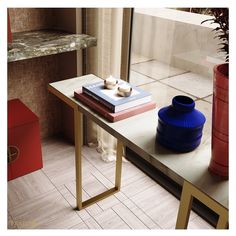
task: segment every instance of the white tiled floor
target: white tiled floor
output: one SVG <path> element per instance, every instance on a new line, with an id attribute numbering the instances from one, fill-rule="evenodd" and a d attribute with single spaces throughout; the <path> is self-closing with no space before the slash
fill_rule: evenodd
<path id="1" fill-rule="evenodd" d="M 149 77 L 136 72 L 131 70 L 130 73 L 130 79 L 132 82 L 132 84 L 136 84 L 134 85 L 139 86 L 145 84 L 152 83 L 150 82 L 155 82 L 155 80 L 150 78 Z"/>
<path id="2" fill-rule="evenodd" d="M 189 96 L 193 99 L 195 100 L 197 98 L 193 96 L 191 96 L 175 88 L 169 86 L 158 81 L 155 82 L 143 85 L 142 85 L 139 87 L 151 93 L 152 97 L 152 98 L 156 103 L 158 108 L 160 108 L 164 106 L 170 105 L 173 97 L 179 95 L 184 95 Z"/>
<path id="3" fill-rule="evenodd" d="M 210 103 L 214 102 L 212 101 L 213 99 L 213 95 L 211 95 L 206 97 L 202 100 L 208 101 Z"/>
<path id="4" fill-rule="evenodd" d="M 149 91 L 152 95 L 153 99 L 157 102 L 157 106 L 160 107 L 165 106 L 170 104 L 173 97 L 177 95 L 183 95 L 188 96 L 195 100 L 200 99 L 209 103 L 212 103 L 213 83 L 212 79 L 195 73 L 189 72 L 176 68 L 155 60 L 151 60 L 131 65 L 130 78 L 130 83 L 139 86 L 145 90 Z"/>
<path id="5" fill-rule="evenodd" d="M 157 60 L 151 60 L 153 61 L 149 61 L 131 65 L 131 70 L 137 72 L 141 74 L 149 77 L 155 80 L 159 80 L 165 78 L 171 77 L 177 75 L 185 73 L 186 71 L 171 66 L 161 62 L 155 61 Z"/>
<path id="6" fill-rule="evenodd" d="M 23 201 L 34 198 L 34 197 L 44 193 L 52 190 L 55 188 L 54 186 L 49 179 L 45 176 L 43 172 L 39 170 L 27 175 L 28 176 L 23 176 L 20 178 L 18 178 L 13 181 L 8 182 L 8 208 L 12 208 L 16 206 Z M 34 181 L 34 185 L 30 184 Z M 20 188 L 17 186 L 21 186 Z"/>
<path id="7" fill-rule="evenodd" d="M 40 194 L 33 198 L 23 201 L 13 208 L 9 209 L 10 214 L 18 228 L 28 228 L 30 229 L 37 228 L 43 229 L 46 228 L 58 228 L 62 229 L 65 228 L 69 228 L 78 223 L 78 219 L 81 222 L 76 213 L 73 209 L 69 208 L 67 202 L 61 194 L 55 189 L 50 191 Z"/>
<path id="8" fill-rule="evenodd" d="M 201 98 L 208 96 L 212 94 L 213 86 L 213 81 L 207 77 L 202 76 L 194 73 L 189 72 L 184 74 L 175 76 L 170 78 L 164 79 L 161 82 L 180 90 L 185 92 L 196 97 Z"/>
<path id="9" fill-rule="evenodd" d="M 130 229 L 174 229 L 179 201 L 173 196 L 129 162 L 123 162 L 122 186 L 120 192 L 80 211 L 75 210 L 76 205 L 75 192 L 75 183 L 74 179 L 64 181 L 61 177 L 61 183 L 53 181 L 61 174 L 56 171 L 50 173 L 50 177 L 47 173 L 50 158 L 53 158 L 52 153 L 56 153 L 58 159 L 55 163 L 54 168 L 61 170 L 66 162 L 73 163 L 74 157 L 74 147 L 66 142 L 56 139 L 51 139 L 43 142 L 43 150 L 44 168 L 20 178 L 8 182 L 8 196 L 14 204 L 9 204 L 8 211 L 8 227 L 21 229 L 30 228 L 45 229 L 43 228 L 56 229 Z M 95 195 L 113 186 L 114 178 L 114 170 L 115 162 L 108 163 L 101 160 L 95 148 L 83 147 L 83 200 Z M 202 228 L 210 228 L 212 227 L 193 212 L 190 219 L 189 228 L 197 228 L 198 224 Z M 70 176 L 75 176 L 75 170 L 69 168 Z M 28 189 L 32 189 L 32 195 L 27 194 Z M 45 179 L 47 184 L 42 189 Z M 66 156 L 63 149 L 68 151 Z"/>
<path id="10" fill-rule="evenodd" d="M 132 52 L 131 59 L 131 64 L 137 64 L 138 63 L 152 60 L 152 58 L 145 57 L 145 56 L 133 53 Z"/>
<path id="11" fill-rule="evenodd" d="M 153 60 L 141 62 L 135 64 L 135 63 L 131 65 L 130 79 L 130 83 L 131 83 L 137 86 L 141 86 L 145 89 L 150 89 L 153 96 L 158 96 L 155 92 L 156 87 L 158 86 L 158 88 L 162 87 L 162 89 L 158 89 L 159 94 L 161 91 L 161 95 L 162 100 L 165 100 L 165 95 L 163 94 L 168 94 L 172 90 L 173 94 L 181 94 L 189 96 L 193 98 L 193 99 L 200 98 L 208 102 L 212 103 L 213 83 L 212 79 L 208 77 L 198 74 L 182 70 L 171 66 L 164 63 Z M 165 87 L 157 83 L 155 85 L 155 81 L 159 82 L 166 85 Z M 135 59 L 139 56 L 134 55 Z"/>

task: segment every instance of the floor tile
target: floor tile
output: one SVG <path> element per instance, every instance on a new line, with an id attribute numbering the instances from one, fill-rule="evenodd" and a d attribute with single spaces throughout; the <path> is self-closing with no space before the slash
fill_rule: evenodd
<path id="1" fill-rule="evenodd" d="M 120 203 L 119 199 L 118 199 L 114 196 L 110 196 L 102 200 L 97 203 L 100 207 L 101 208 L 104 210 L 106 210 Z"/>
<path id="2" fill-rule="evenodd" d="M 87 177 L 83 184 L 83 188 L 86 193 L 87 193 L 89 197 L 92 197 L 104 192 L 110 188 L 105 187 L 100 181 L 93 176 L 88 177 L 90 178 Z M 98 202 L 97 201 L 97 205 L 102 209 L 105 210 L 119 203 L 119 200 L 114 196 L 109 196 L 109 197 L 105 199 Z"/>
<path id="3" fill-rule="evenodd" d="M 114 186 L 113 179 L 108 180 L 101 172 L 97 171 L 96 171 L 92 173 L 93 176 L 108 189 L 113 188 Z M 120 201 L 126 200 L 127 198 L 128 197 L 121 192 L 117 192 L 117 193 L 113 195 Z M 107 207 L 108 202 L 107 202 L 105 198 L 103 201 L 102 199 L 102 201 L 98 203 L 102 209 L 108 208 Z M 113 203 L 113 205 L 118 203 L 118 202 L 114 200 Z M 109 197 L 110 201 L 111 199 L 112 198 L 114 197 Z"/>
<path id="4" fill-rule="evenodd" d="M 83 155 L 88 162 L 95 167 L 98 171 L 103 172 L 104 169 L 108 169 L 112 167 L 113 166 L 115 166 L 115 162 L 106 162 L 101 159 L 101 155 L 96 151 L 96 148 L 85 146 L 84 145 L 82 152 Z"/>
<path id="5" fill-rule="evenodd" d="M 178 200 L 173 196 L 171 194 L 167 194 L 167 191 L 160 186 L 156 185 L 138 194 L 131 198 L 132 201 L 138 206 L 158 225 L 165 229 L 174 229 L 175 227 L 177 216 L 179 205 L 179 200 Z"/>
<path id="6" fill-rule="evenodd" d="M 99 171 L 94 171 L 92 174 L 93 177 L 95 178 L 107 188 L 110 189 L 108 188 L 113 188 L 114 186 L 114 184 L 108 179 Z"/>
<path id="7" fill-rule="evenodd" d="M 8 211 L 8 216 L 7 229 L 17 229 L 17 227 L 10 214 L 9 213 Z"/>
<path id="8" fill-rule="evenodd" d="M 193 73 L 186 73 L 184 74 L 175 76 L 165 79 L 162 80 L 163 84 L 164 83 L 180 90 L 196 97 L 201 98 L 211 95 L 213 91 L 213 83 L 212 79 Z"/>
<path id="9" fill-rule="evenodd" d="M 213 95 L 211 95 L 206 97 L 202 100 L 204 100 L 212 104 L 213 99 Z"/>
<path id="10" fill-rule="evenodd" d="M 132 164 L 129 162 L 123 162 L 122 165 L 122 173 L 121 184 L 121 188 L 145 176 L 147 176 L 144 173 Z M 114 175 L 115 177 L 115 167 L 111 167 L 113 168 L 107 169 L 102 172 L 104 176 L 114 184 L 115 180 Z"/>
<path id="11" fill-rule="evenodd" d="M 139 87 L 151 93 L 152 95 L 152 100 L 156 102 L 158 108 L 161 108 L 165 106 L 171 105 L 173 97 L 178 95 L 182 95 L 189 96 L 188 94 L 185 93 L 173 88 L 159 82 L 154 82 L 156 83 L 146 84 Z M 190 96 L 192 99 L 196 99 L 195 98 L 194 96 Z"/>
<path id="12" fill-rule="evenodd" d="M 65 139 L 57 137 L 58 138 L 46 138 L 41 141 L 42 145 L 42 150 L 44 161 L 50 160 L 52 158 L 51 155 L 52 155 L 53 157 L 55 152 L 59 153 L 64 150 L 67 149 L 72 149 L 70 148 L 74 146 L 73 145 L 65 140 Z"/>
<path id="13" fill-rule="evenodd" d="M 188 225 L 188 229 L 213 229 L 215 228 L 200 217 L 198 215 L 197 217 L 190 221 L 189 221 Z"/>
<path id="14" fill-rule="evenodd" d="M 148 76 L 152 78 L 153 79 L 158 80 L 172 76 L 179 75 L 184 73 L 187 71 L 180 69 L 176 68 L 164 63 L 156 61 L 157 60 L 153 60 L 151 61 L 146 62 L 135 64 L 136 65 L 131 65 L 131 70 L 138 72 L 146 76 Z"/>
<path id="15" fill-rule="evenodd" d="M 10 181 L 8 181 L 8 207 L 9 209 L 16 206 L 20 203 L 24 201 L 32 198 L 42 193 L 44 193 L 54 189 L 53 185 L 47 177 L 42 171 L 43 170 L 39 170 L 15 179 Z"/>
<path id="16" fill-rule="evenodd" d="M 82 222 L 78 224 L 77 224 L 70 228 L 71 229 L 79 229 L 84 230 L 82 229 L 86 230 L 90 228 L 83 222 Z"/>
<path id="17" fill-rule="evenodd" d="M 69 145 L 64 149 L 60 150 L 60 155 L 58 155 L 58 151 L 50 153 L 52 154 L 45 155 L 45 160 L 46 158 L 45 164 L 43 169 L 44 173 L 48 176 L 54 185 L 59 186 L 75 180 L 75 155 L 74 146 Z M 82 174 L 83 178 L 84 178 L 92 172 L 96 170 L 88 161 L 86 158 L 82 157 Z"/>
<path id="18" fill-rule="evenodd" d="M 103 174 L 96 178 L 99 178 L 105 187 L 109 188 L 114 187 L 115 177 L 115 165 L 116 165 L 115 161 L 111 162 L 106 162 L 101 159 L 95 148 L 91 148 L 84 146 L 83 154 L 88 162 L 92 164 L 94 168 L 96 168 L 97 169 L 90 173 L 93 175 L 99 172 Z M 135 167 L 129 162 L 126 160 L 122 162 L 122 184 L 126 184 L 144 176 L 146 175 L 141 171 Z M 104 183 L 102 182 L 105 181 Z"/>
<path id="19" fill-rule="evenodd" d="M 132 53 L 131 56 L 131 65 L 134 64 L 147 61 L 151 60 L 152 59 L 147 57 L 134 53 Z"/>
<path id="20" fill-rule="evenodd" d="M 75 196 L 69 191 L 70 186 L 71 188 L 74 187 L 75 189 L 75 183 L 71 183 L 71 187 L 69 182 L 67 185 L 67 187 L 64 185 L 57 187 L 58 191 L 62 194 L 64 198 L 75 211 L 78 216 L 80 217 L 82 223 L 82 220 L 86 220 L 90 218 L 91 216 L 88 212 L 87 210 L 83 209 L 79 211 L 77 209 L 76 200 Z M 82 192 L 83 196 L 85 195 L 84 191 Z M 96 206 L 95 207 L 96 209 Z"/>
<path id="21" fill-rule="evenodd" d="M 179 204 L 179 201 L 140 170 L 129 162 L 123 162 L 121 191 L 80 211 L 76 210 L 76 189 L 74 177 L 74 148 L 69 144 L 60 140 L 50 139 L 43 145 L 45 165 L 43 169 L 9 182 L 8 183 L 9 207 L 8 224 L 8 228 L 38 228 L 42 229 L 46 228 L 95 229 L 149 229 L 174 228 Z M 83 201 L 114 186 L 115 162 L 108 163 L 101 160 L 95 149 L 85 147 L 83 150 L 83 166 L 82 179 L 83 187 L 82 194 Z M 207 120 L 201 145 L 209 145 L 210 140 L 207 132 L 211 124 L 211 114 L 210 109 L 211 105 L 209 102 L 198 100 L 195 106 L 206 115 Z M 210 226 L 193 212 L 190 217 L 189 228 L 207 228 Z M 156 97 L 158 100 L 164 86 L 168 88 L 168 98 L 175 94 L 176 90 L 169 87 L 158 82 L 154 82 L 155 85 L 159 84 Z M 154 91 L 157 87 L 152 88 L 148 85 L 144 85 Z M 57 168 L 61 169 L 61 173 L 57 172 Z M 161 101 L 164 106 L 166 101 Z"/>
<path id="22" fill-rule="evenodd" d="M 93 230 L 102 229 L 102 227 L 92 218 L 90 218 L 86 220 L 83 222 L 87 225 L 89 229 L 95 229 Z"/>
<path id="23" fill-rule="evenodd" d="M 127 196 L 120 191 L 120 192 L 115 193 L 114 196 L 121 202 L 125 201 L 127 198 L 128 200 Z"/>
<path id="24" fill-rule="evenodd" d="M 121 191 L 129 198 L 130 198 L 138 193 L 143 191 L 148 188 L 154 185 L 156 185 L 156 182 L 152 180 L 152 179 L 147 176 L 145 176 L 140 179 L 122 187 Z"/>
<path id="25" fill-rule="evenodd" d="M 121 192 L 117 192 L 114 196 L 111 196 L 102 200 L 97 203 L 103 210 L 105 210 L 114 206 L 115 205 L 128 198 Z M 97 171 L 93 173 L 93 176 L 101 183 L 107 188 L 109 189 L 114 187 L 114 184 L 103 176 L 99 171 Z"/>
<path id="26" fill-rule="evenodd" d="M 59 148 L 58 149 L 58 150 L 53 151 L 53 150 L 49 153 L 45 154 L 43 159 L 44 159 L 45 164 L 43 168 L 44 173 L 50 178 L 54 185 L 59 186 L 65 183 L 70 181 L 75 180 L 75 160 L 74 147 L 69 145 L 63 149 Z M 53 148 L 57 149 L 56 146 Z"/>
<path id="27" fill-rule="evenodd" d="M 82 184 L 84 190 L 88 195 L 92 197 L 97 195 L 107 190 L 109 188 L 107 188 L 93 176 L 92 175 L 90 176 L 85 179 L 84 180 Z"/>
<path id="28" fill-rule="evenodd" d="M 23 229 L 28 229 L 32 228 L 37 229 L 63 229 L 69 228 L 81 222 L 81 220 L 78 216 L 73 209 L 57 190 L 53 190 L 43 194 L 41 194 L 36 197 L 18 204 L 14 209 L 10 210 L 10 213 L 14 221 L 18 228 Z"/>
<path id="29" fill-rule="evenodd" d="M 76 212 L 81 218 L 84 221 L 88 219 L 97 214 L 102 212 L 102 210 L 98 205 L 97 203 L 96 203 L 92 205 L 87 207 L 84 209 L 80 210 L 76 210 Z M 76 188 L 75 181 L 68 183 L 65 186 L 68 191 L 72 194 L 73 197 L 68 198 L 69 202 L 75 206 L 74 208 L 76 208 Z M 91 197 L 83 188 L 82 193 L 82 201 L 84 201 L 90 198 Z"/>
<path id="30" fill-rule="evenodd" d="M 132 70 L 130 71 L 130 75 L 129 82 L 133 85 L 138 86 L 149 83 L 154 82 L 155 82 L 155 80 L 148 77 Z"/>
<path id="31" fill-rule="evenodd" d="M 150 217 L 135 204 L 132 200 L 128 199 L 127 199 L 122 202 L 126 207 L 129 207 L 127 208 L 131 210 L 130 211 L 138 217 L 149 229 L 161 229 L 161 227 L 154 222 Z"/>
<path id="32" fill-rule="evenodd" d="M 147 229 L 147 226 L 144 225 L 142 221 L 138 220 L 140 219 L 134 215 L 126 206 L 121 203 L 113 207 L 112 208 L 122 220 L 124 220 L 128 226 L 132 229 Z"/>
<path id="33" fill-rule="evenodd" d="M 129 227 L 115 212 L 111 209 L 109 209 L 94 217 L 96 221 L 103 229 L 129 229 Z"/>

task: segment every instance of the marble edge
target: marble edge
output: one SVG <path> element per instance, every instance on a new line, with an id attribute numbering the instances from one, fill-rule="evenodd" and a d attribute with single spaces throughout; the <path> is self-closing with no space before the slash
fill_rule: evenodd
<path id="1" fill-rule="evenodd" d="M 38 31 L 34 32 L 22 32 L 22 34 L 19 38 L 19 33 L 16 33 L 18 36 L 13 43 L 8 45 L 13 47 L 8 52 L 8 62 L 12 62 L 22 60 L 51 55 L 83 49 L 95 46 L 97 45 L 97 39 L 91 36 L 83 34 L 65 34 L 64 32 L 44 31 Z M 37 38 L 33 35 L 37 33 Z M 48 36 L 48 39 L 44 38 Z M 34 37 L 31 37 L 32 34 Z M 57 37 L 56 32 L 58 35 Z M 44 33 L 47 32 L 47 34 Z"/>

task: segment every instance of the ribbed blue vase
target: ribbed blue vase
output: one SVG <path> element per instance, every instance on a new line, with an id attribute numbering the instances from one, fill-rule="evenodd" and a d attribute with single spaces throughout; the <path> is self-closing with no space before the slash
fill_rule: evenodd
<path id="1" fill-rule="evenodd" d="M 189 97 L 180 95 L 176 96 L 172 99 L 172 105 L 165 107 L 161 108 L 158 113 L 157 139 L 159 143 L 167 148 L 180 152 L 188 152 L 193 150 L 198 147 L 201 141 L 203 127 L 206 120 L 205 116 L 199 111 L 195 109 L 195 102 Z"/>

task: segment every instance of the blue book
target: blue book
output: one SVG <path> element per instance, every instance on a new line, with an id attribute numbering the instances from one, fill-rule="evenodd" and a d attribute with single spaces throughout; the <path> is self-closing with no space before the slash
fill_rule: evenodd
<path id="1" fill-rule="evenodd" d="M 82 92 L 90 96 L 108 108 L 113 113 L 122 111 L 136 106 L 144 104 L 151 101 L 151 94 L 149 93 L 122 80 L 118 80 L 118 85 L 117 87 L 124 84 L 128 85 L 132 87 L 132 92 L 130 96 L 128 97 L 122 97 L 117 94 L 117 88 L 112 90 L 107 89 L 104 87 L 104 83 L 103 81 L 85 85 L 82 88 Z"/>

